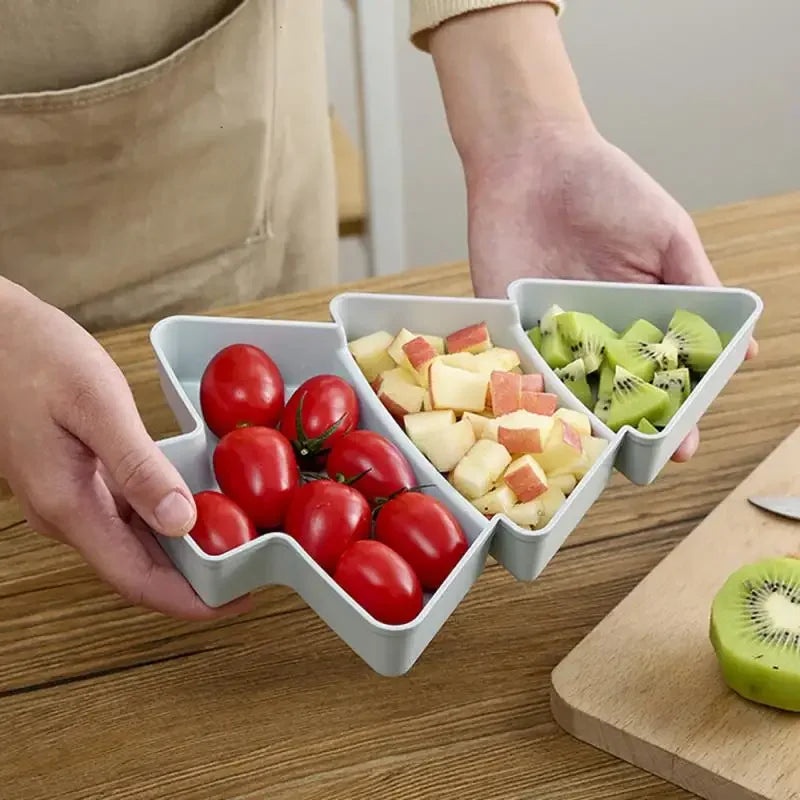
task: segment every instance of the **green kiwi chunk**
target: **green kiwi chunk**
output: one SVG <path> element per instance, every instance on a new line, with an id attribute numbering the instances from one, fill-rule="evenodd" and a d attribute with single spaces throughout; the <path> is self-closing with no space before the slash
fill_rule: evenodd
<path id="1" fill-rule="evenodd" d="M 619 338 L 616 332 L 592 315 L 584 312 L 571 311 L 560 314 L 556 320 L 558 329 L 570 348 L 573 359 L 579 358 L 583 359 L 587 374 L 592 373 L 599 369 L 601 364 L 607 342 Z"/>
<path id="2" fill-rule="evenodd" d="M 585 364 L 582 358 L 578 358 L 562 368 L 555 370 L 556 375 L 562 380 L 565 385 L 587 408 L 591 408 L 594 401 L 592 390 L 587 380 Z"/>
<path id="3" fill-rule="evenodd" d="M 570 348 L 561 334 L 557 324 L 557 318 L 565 313 L 563 309 L 556 304 L 549 308 L 540 321 L 539 328 L 541 332 L 541 341 L 537 348 L 550 367 L 555 369 L 564 367 L 574 359 Z"/>
<path id="4" fill-rule="evenodd" d="M 661 330 L 649 321 L 644 319 L 639 319 L 634 322 L 622 333 L 620 338 L 643 342 L 656 343 L 660 343 L 664 336 Z"/>
<path id="5" fill-rule="evenodd" d="M 654 424 L 660 427 L 666 426 L 691 392 L 691 380 L 688 368 L 683 367 L 666 371 L 656 372 L 652 380 L 653 385 L 666 391 L 669 397 L 669 403 L 660 417 L 652 420 Z"/>
<path id="6" fill-rule="evenodd" d="M 658 432 L 657 428 L 646 418 L 642 418 L 637 426 L 637 430 L 642 433 L 650 435 L 657 434 Z"/>
<path id="7" fill-rule="evenodd" d="M 732 339 L 734 334 L 727 332 L 718 332 L 720 339 L 721 344 L 723 349 L 729 344 Z"/>
<path id="8" fill-rule="evenodd" d="M 606 359 L 611 367 L 623 366 L 628 371 L 645 381 L 651 381 L 656 371 L 673 369 L 678 366 L 678 349 L 673 343 L 651 343 L 639 341 L 619 339 L 606 342 Z"/>
<path id="9" fill-rule="evenodd" d="M 678 348 L 679 365 L 688 367 L 694 371 L 702 373 L 707 371 L 719 356 L 722 350 L 722 343 L 716 330 L 699 315 L 684 309 L 677 309 L 670 322 L 664 343 L 670 342 Z"/>
<path id="10" fill-rule="evenodd" d="M 542 338 L 542 334 L 541 330 L 537 325 L 527 332 L 528 337 L 536 349 L 539 350 L 541 349 Z"/>
<path id="11" fill-rule="evenodd" d="M 593 410 L 596 417 L 603 422 L 607 422 L 608 415 L 611 403 L 611 394 L 607 396 L 599 396 Z"/>
<path id="12" fill-rule="evenodd" d="M 599 372 L 598 398 L 610 398 L 613 388 L 613 384 L 615 368 L 610 365 L 607 359 L 604 359 Z"/>
<path id="13" fill-rule="evenodd" d="M 654 419 L 660 417 L 670 400 L 667 392 L 648 383 L 621 366 L 616 366 L 614 383 L 608 411 L 605 421 L 609 428 L 616 431 L 626 425 L 637 427 L 642 418 Z"/>
<path id="14" fill-rule="evenodd" d="M 800 711 L 800 560 L 789 556 L 767 559 L 744 566 L 731 574 L 715 596 L 711 607 L 710 638 L 719 663 L 723 679 L 732 690 L 748 700 L 787 711 Z"/>

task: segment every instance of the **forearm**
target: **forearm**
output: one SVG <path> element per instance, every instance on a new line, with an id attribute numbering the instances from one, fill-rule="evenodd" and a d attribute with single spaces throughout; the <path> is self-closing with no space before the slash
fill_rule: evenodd
<path id="1" fill-rule="evenodd" d="M 556 15 L 546 3 L 524 3 L 465 14 L 447 21 L 431 34 L 430 45 L 441 87 L 451 133 L 467 172 L 498 159 L 507 159 L 524 149 L 528 154 L 532 142 L 554 128 L 588 128 L 592 124 L 562 40 Z"/>

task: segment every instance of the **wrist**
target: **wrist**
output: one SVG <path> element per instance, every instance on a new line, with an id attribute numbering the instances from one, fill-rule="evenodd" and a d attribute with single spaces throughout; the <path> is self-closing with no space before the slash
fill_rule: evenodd
<path id="1" fill-rule="evenodd" d="M 431 36 L 430 46 L 439 78 L 451 133 L 467 173 L 485 168 L 496 161 L 507 161 L 536 150 L 536 143 L 563 133 L 573 135 L 594 131 L 593 125 L 563 43 L 555 13 L 546 3 L 520 3 L 466 14 L 443 23 Z"/>

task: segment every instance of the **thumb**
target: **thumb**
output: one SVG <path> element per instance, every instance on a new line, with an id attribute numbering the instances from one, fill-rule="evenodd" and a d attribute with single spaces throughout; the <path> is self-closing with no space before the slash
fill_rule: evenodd
<path id="1" fill-rule="evenodd" d="M 125 379 L 117 372 L 113 379 L 101 381 L 102 391 L 81 389 L 71 407 L 69 428 L 97 457 L 104 466 L 119 491 L 132 508 L 152 529 L 166 536 L 182 536 L 190 531 L 196 520 L 196 509 L 192 495 L 179 473 L 151 439 L 142 422 Z"/>
<path id="2" fill-rule="evenodd" d="M 662 273 L 663 281 L 668 284 L 691 285 L 699 285 L 713 287 L 722 286 L 721 282 L 707 255 L 695 225 L 687 214 L 685 220 L 678 226 L 665 253 Z M 746 355 L 747 359 L 754 358 L 758 353 L 758 342 L 751 337 Z"/>
<path id="3" fill-rule="evenodd" d="M 663 268 L 663 279 L 665 283 L 684 285 L 720 286 L 721 282 L 707 255 L 698 232 L 690 217 L 687 214 L 685 220 L 680 223 L 672 237 L 665 253 Z"/>

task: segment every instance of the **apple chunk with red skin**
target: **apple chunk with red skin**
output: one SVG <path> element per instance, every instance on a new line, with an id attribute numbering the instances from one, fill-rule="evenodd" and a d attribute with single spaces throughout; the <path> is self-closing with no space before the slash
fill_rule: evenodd
<path id="1" fill-rule="evenodd" d="M 551 393 L 546 393 L 521 391 L 521 408 L 532 413 L 548 416 L 552 416 L 556 412 L 558 400 L 556 395 Z"/>
<path id="2" fill-rule="evenodd" d="M 492 344 L 487 325 L 484 321 L 458 330 L 445 337 L 445 344 L 448 353 L 467 352 L 477 354 L 485 351 L 491 348 Z"/>
<path id="3" fill-rule="evenodd" d="M 490 376 L 489 389 L 491 407 L 496 416 L 501 416 L 521 409 L 522 391 L 522 385 L 521 376 L 513 373 L 501 371 L 493 371 Z"/>
<path id="4" fill-rule="evenodd" d="M 541 453 L 553 427 L 553 417 L 536 414 L 523 410 L 519 410 L 498 418 L 487 425 L 484 431 L 484 437 L 492 438 L 491 433 L 496 430 L 496 440 L 508 449 L 512 454 Z"/>
<path id="5" fill-rule="evenodd" d="M 548 482 L 545 472 L 536 460 L 530 455 L 524 455 L 512 462 L 507 469 L 503 477 L 505 484 L 510 487 L 519 500 L 524 503 L 535 499 L 548 490 Z"/>
<path id="6" fill-rule="evenodd" d="M 431 396 L 431 404 L 433 409 L 451 409 L 457 413 L 466 411 L 479 412 L 484 411 L 489 380 L 487 376 L 471 372 L 448 365 L 436 358 L 429 368 L 429 381 Z"/>
<path id="7" fill-rule="evenodd" d="M 384 373 L 380 376 L 376 391 L 379 399 L 394 417 L 401 419 L 407 414 L 417 413 L 421 410 L 425 393 L 425 389 L 415 384 L 412 377 L 403 368 L 395 368 Z"/>
<path id="8" fill-rule="evenodd" d="M 419 336 L 405 343 L 402 347 L 403 352 L 420 385 L 424 387 L 428 387 L 428 368 L 438 354 L 432 345 L 423 336 Z"/>
<path id="9" fill-rule="evenodd" d="M 560 418 L 556 418 L 551 432 L 545 444 L 544 450 L 537 455 L 537 460 L 547 474 L 570 470 L 571 466 L 580 460 L 583 454 L 583 448 L 581 436 L 573 427 Z"/>
<path id="10" fill-rule="evenodd" d="M 521 376 L 523 392 L 530 392 L 541 393 L 545 391 L 544 377 L 540 374 L 534 373 L 529 374 L 525 374 Z"/>

